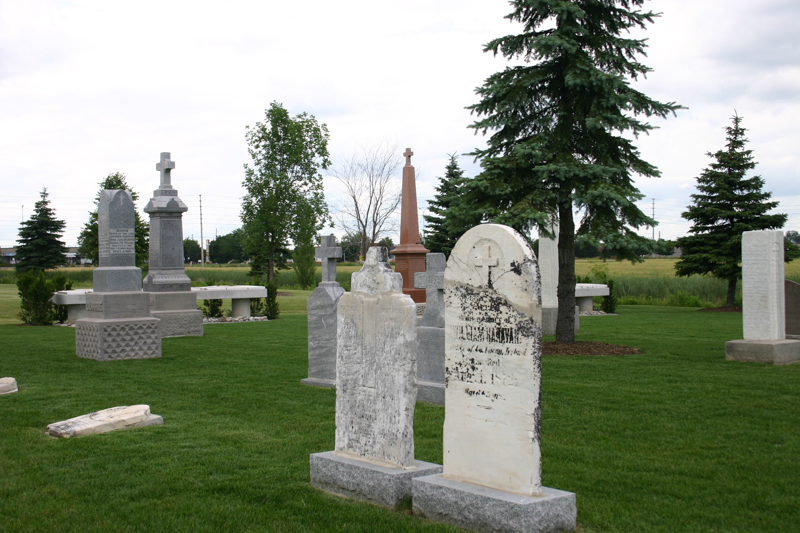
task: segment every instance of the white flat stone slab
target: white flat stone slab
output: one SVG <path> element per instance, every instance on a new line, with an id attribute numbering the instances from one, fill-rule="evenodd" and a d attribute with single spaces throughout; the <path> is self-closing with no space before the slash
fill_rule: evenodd
<path id="1" fill-rule="evenodd" d="M 575 298 L 587 297 L 600 296 L 605 296 L 609 295 L 609 290 L 607 285 L 603 284 L 576 284 Z M 556 304 L 557 307 L 557 301 Z"/>
<path id="2" fill-rule="evenodd" d="M 18 392 L 17 382 L 16 382 L 15 378 L 5 377 L 0 379 L 0 395 L 13 393 Z"/>
<path id="3" fill-rule="evenodd" d="M 149 405 L 135 405 L 131 406 L 119 406 L 84 415 L 48 425 L 48 432 L 51 436 L 65 438 L 110 432 L 119 429 L 123 429 L 153 425 L 163 425 L 163 420 L 162 416 L 151 414 Z"/>
<path id="4" fill-rule="evenodd" d="M 67 290 L 55 292 L 51 300 L 54 303 L 58 305 L 71 305 L 86 304 L 86 293 L 91 293 L 93 289 L 76 289 L 74 290 Z"/>
<path id="5" fill-rule="evenodd" d="M 266 298 L 268 294 L 266 288 L 262 286 L 257 286 L 242 285 L 238 286 L 219 286 L 197 287 L 192 287 L 192 292 L 197 293 L 199 299 L 207 300 L 208 299 L 231 299 L 254 298 Z"/>

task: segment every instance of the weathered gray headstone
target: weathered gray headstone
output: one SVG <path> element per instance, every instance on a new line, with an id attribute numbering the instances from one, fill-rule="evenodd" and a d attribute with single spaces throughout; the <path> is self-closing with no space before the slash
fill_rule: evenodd
<path id="1" fill-rule="evenodd" d="M 160 319 L 150 317 L 148 295 L 141 290 L 141 270 L 135 267 L 134 208 L 130 192 L 123 190 L 103 190 L 98 208 L 98 226 L 100 267 L 94 270 L 94 292 L 86 294 L 85 317 L 76 320 L 76 353 L 79 357 L 103 360 L 161 357 Z"/>
<path id="2" fill-rule="evenodd" d="M 5 377 L 0 379 L 0 395 L 13 393 L 18 392 L 18 387 L 15 378 Z"/>
<path id="3" fill-rule="evenodd" d="M 427 253 L 426 258 L 426 272 L 415 273 L 414 283 L 416 288 L 426 288 L 426 299 L 425 310 L 417 330 L 418 345 L 417 370 L 417 400 L 444 406 L 445 396 L 444 379 L 445 335 L 444 292 L 444 273 L 446 265 L 445 255 L 440 253 Z"/>
<path id="4" fill-rule="evenodd" d="M 410 493 L 412 477 L 440 471 L 440 466 L 414 460 L 413 418 L 416 396 L 416 306 L 410 297 L 402 293 L 402 276 L 392 271 L 388 263 L 388 251 L 381 246 L 369 249 L 362 271 L 352 274 L 351 292 L 340 296 L 338 309 L 336 428 L 335 451 L 310 455 L 311 484 L 327 491 L 395 508 Z"/>
<path id="5" fill-rule="evenodd" d="M 162 319 L 160 331 L 162 337 L 195 336 L 203 336 L 203 313 L 197 307 L 197 295 L 191 292 L 191 281 L 185 273 L 182 222 L 182 215 L 189 209 L 178 196 L 178 191 L 171 185 L 171 170 L 175 168 L 175 163 L 171 161 L 169 152 L 162 152 L 156 168 L 160 173 L 160 183 L 144 210 L 150 217 L 149 262 L 149 271 L 143 282 L 144 291 L 150 293 L 151 316 Z"/>
<path id="6" fill-rule="evenodd" d="M 786 337 L 790 339 L 800 340 L 800 284 L 790 280 L 785 280 L 785 313 Z"/>
<path id="7" fill-rule="evenodd" d="M 726 360 L 772 362 L 776 364 L 788 364 L 800 362 L 800 341 L 785 339 L 785 298 L 784 255 L 783 232 L 775 230 L 747 231 L 742 233 L 742 286 L 744 339 L 725 342 Z"/>
<path id="8" fill-rule="evenodd" d="M 335 245 L 335 235 L 321 237 L 321 246 L 316 248 L 316 257 L 322 260 L 322 281 L 314 290 L 307 301 L 308 323 L 308 377 L 300 381 L 307 385 L 333 388 L 336 384 L 337 309 L 338 301 L 345 292 L 336 280 L 336 259 L 342 256 L 342 249 Z"/>
<path id="9" fill-rule="evenodd" d="M 472 228 L 459 239 L 450 256 L 445 273 L 446 359 L 446 393 L 444 435 L 444 469 L 443 474 L 418 478 L 413 481 L 413 504 L 415 512 L 468 529 L 492 531 L 546 531 L 574 529 L 576 524 L 576 501 L 575 494 L 542 487 L 540 438 L 541 404 L 541 315 L 539 270 L 533 252 L 523 238 L 512 229 L 501 225 L 487 224 Z"/>
<path id="10" fill-rule="evenodd" d="M 115 407 L 76 417 L 48 425 L 48 433 L 52 436 L 62 438 L 76 437 L 109 432 L 119 429 L 125 429 L 155 425 L 164 425 L 162 416 L 151 414 L 149 405 L 132 405 Z"/>

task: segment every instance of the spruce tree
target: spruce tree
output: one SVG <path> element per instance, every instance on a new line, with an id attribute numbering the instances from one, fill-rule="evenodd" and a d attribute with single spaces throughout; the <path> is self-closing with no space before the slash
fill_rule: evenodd
<path id="1" fill-rule="evenodd" d="M 34 211 L 29 220 L 22 223 L 19 232 L 18 246 L 16 252 L 15 258 L 17 262 L 16 269 L 19 274 L 31 270 L 41 270 L 53 269 L 66 263 L 66 254 L 68 250 L 64 242 L 60 240 L 66 225 L 64 221 L 56 219 L 55 212 L 49 205 L 47 189 L 43 188 L 40 194 L 41 199 L 35 203 Z"/>
<path id="2" fill-rule="evenodd" d="M 681 216 L 693 222 L 688 236 L 678 239 L 677 244 L 682 250 L 682 257 L 675 265 L 677 275 L 708 274 L 728 280 L 727 307 L 734 307 L 737 280 L 741 278 L 741 234 L 745 231 L 783 228 L 787 220 L 787 214 L 767 214 L 780 203 L 770 200 L 771 193 L 762 190 L 765 181 L 758 175 L 746 179 L 746 172 L 755 168 L 752 151 L 744 148 L 748 140 L 744 137 L 746 129 L 741 126 L 742 118 L 735 113 L 732 119 L 732 126 L 726 127 L 726 148 L 707 155 L 715 160 L 696 178 L 698 193 L 691 195 L 692 203 Z M 789 261 L 800 255 L 793 249 L 785 247 L 785 260 Z"/>
<path id="3" fill-rule="evenodd" d="M 103 190 L 126 190 L 130 192 L 135 205 L 139 195 L 129 186 L 123 173 L 116 172 L 110 174 L 99 183 L 99 189 L 96 195 L 94 210 L 89 212 L 89 220 L 84 226 L 78 238 L 79 254 L 84 257 L 91 260 L 96 266 L 99 260 L 98 206 Z M 143 267 L 149 256 L 149 223 L 143 220 L 137 208 L 135 214 L 135 248 L 136 266 Z"/>
<path id="4" fill-rule="evenodd" d="M 439 178 L 439 185 L 434 189 L 438 192 L 433 199 L 428 201 L 428 210 L 434 214 L 424 216 L 427 227 L 425 245 L 431 252 L 449 255 L 457 240 L 470 228 L 480 223 L 481 219 L 481 214 L 469 208 L 461 209 L 459 204 L 465 181 L 464 172 L 458 164 L 456 153 L 448 155 L 450 159 L 445 168 L 445 175 Z"/>
<path id="5" fill-rule="evenodd" d="M 535 227 L 547 236 L 551 216 L 559 220 L 559 306 L 556 335 L 559 342 L 574 342 L 575 271 L 574 266 L 575 229 L 574 212 L 582 211 L 582 221 L 577 234 L 588 234 L 602 241 L 617 258 L 640 260 L 634 251 L 643 238 L 636 235 L 633 228 L 656 224 L 634 204 L 643 197 L 633 182 L 633 175 L 659 176 L 657 168 L 641 158 L 631 139 L 654 128 L 636 117 L 665 117 L 681 107 L 674 103 L 659 103 L 632 87 L 629 83 L 651 70 L 635 58 L 644 54 L 645 40 L 620 36 L 631 29 L 644 28 L 658 15 L 638 10 L 645 0 L 511 0 L 513 11 L 506 18 L 523 24 L 523 33 L 494 39 L 484 49 L 522 62 L 490 76 L 476 91 L 482 100 L 469 108 L 481 118 L 469 127 L 483 133 L 492 130 L 486 148 L 472 152 L 481 162 L 482 172 L 467 185 L 467 206 L 483 211 L 489 220 L 509 225 L 526 234 Z"/>

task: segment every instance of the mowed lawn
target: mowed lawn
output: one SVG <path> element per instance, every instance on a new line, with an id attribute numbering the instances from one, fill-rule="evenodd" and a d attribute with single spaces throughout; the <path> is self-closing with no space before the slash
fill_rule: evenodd
<path id="1" fill-rule="evenodd" d="M 304 295 L 292 295 L 294 310 L 271 322 L 206 325 L 204 337 L 164 339 L 161 359 L 103 362 L 76 358 L 73 328 L 0 325 L 0 376 L 16 377 L 21 392 L 0 397 L 0 532 L 302 531 L 459 531 L 401 511 L 388 510 L 318 492 L 309 485 L 308 454 L 334 448 L 335 391 L 302 386 L 307 370 L 306 317 L 301 312 Z M 691 308 L 620 306 L 618 316 L 582 317 L 580 339 L 641 346 L 641 355 L 605 357 L 544 356 L 542 431 L 544 485 L 577 493 L 579 532 L 621 531 L 798 531 L 800 522 L 800 367 L 724 361 L 724 342 L 742 336 L 741 314 L 699 312 Z M 46 436 L 46 424 L 108 407 L 144 403 L 165 419 L 165 425 L 64 440 Z M 419 403 L 415 415 L 416 458 L 441 463 L 444 408 Z"/>

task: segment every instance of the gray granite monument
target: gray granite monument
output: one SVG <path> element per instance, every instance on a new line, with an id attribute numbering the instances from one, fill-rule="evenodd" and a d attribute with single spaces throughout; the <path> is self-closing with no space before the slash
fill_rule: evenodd
<path id="1" fill-rule="evenodd" d="M 415 272 L 414 286 L 418 289 L 426 289 L 426 301 L 424 313 L 417 329 L 418 348 L 417 353 L 417 400 L 444 406 L 445 398 L 444 378 L 445 338 L 444 287 L 444 273 L 446 265 L 445 255 L 441 253 L 427 253 L 426 258 L 426 272 Z"/>
<path id="2" fill-rule="evenodd" d="M 300 381 L 307 385 L 334 388 L 336 383 L 337 308 L 340 297 L 346 292 L 336 281 L 336 260 L 342 256 L 342 248 L 336 246 L 335 235 L 321 236 L 321 245 L 315 249 L 315 257 L 322 260 L 322 281 L 307 299 L 308 325 L 308 377 Z"/>
<path id="3" fill-rule="evenodd" d="M 135 209 L 130 192 L 123 190 L 104 190 L 101 195 L 98 210 L 99 267 L 93 271 L 93 292 L 86 294 L 86 317 L 76 320 L 76 352 L 79 357 L 101 360 L 110 360 L 161 357 L 160 319 L 150 316 L 148 295 L 142 291 L 141 270 L 135 266 Z"/>
<path id="4" fill-rule="evenodd" d="M 458 240 L 447 263 L 444 279 L 446 364 L 445 369 L 446 391 L 442 474 L 415 478 L 412 482 L 414 512 L 470 530 L 483 531 L 548 531 L 571 530 L 576 527 L 576 494 L 541 486 L 541 307 L 538 265 L 532 251 L 523 237 L 507 226 L 487 224 L 472 228 Z"/>
<path id="5" fill-rule="evenodd" d="M 782 230 L 763 230 L 761 231 L 747 231 L 742 233 L 742 263 L 743 339 L 725 342 L 726 360 L 761 362 L 771 362 L 777 365 L 800 363 L 800 340 L 786 339 L 785 300 L 784 242 Z"/>
<path id="6" fill-rule="evenodd" d="M 203 336 L 203 314 L 197 307 L 197 295 L 191 291 L 191 281 L 185 273 L 182 222 L 182 214 L 189 209 L 181 200 L 171 183 L 171 170 L 175 168 L 175 163 L 170 160 L 170 153 L 162 152 L 160 162 L 156 164 L 156 170 L 160 171 L 160 183 L 144 210 L 150 217 L 149 262 L 149 271 L 143 282 L 144 291 L 148 293 L 151 316 L 161 319 L 161 337 L 196 336 Z"/>
<path id="7" fill-rule="evenodd" d="M 800 284 L 787 279 L 784 283 L 785 291 L 785 333 L 787 339 L 800 340 Z"/>
<path id="8" fill-rule="evenodd" d="M 326 491 L 394 508 L 411 494 L 411 478 L 440 472 L 442 467 L 414 459 L 413 417 L 416 397 L 416 306 L 411 297 L 402 293 L 402 276 L 392 271 L 388 263 L 388 250 L 383 247 L 371 247 L 360 273 L 353 273 L 351 291 L 340 297 L 338 306 L 337 371 L 335 451 L 310 455 L 310 475 L 312 485 Z"/>

